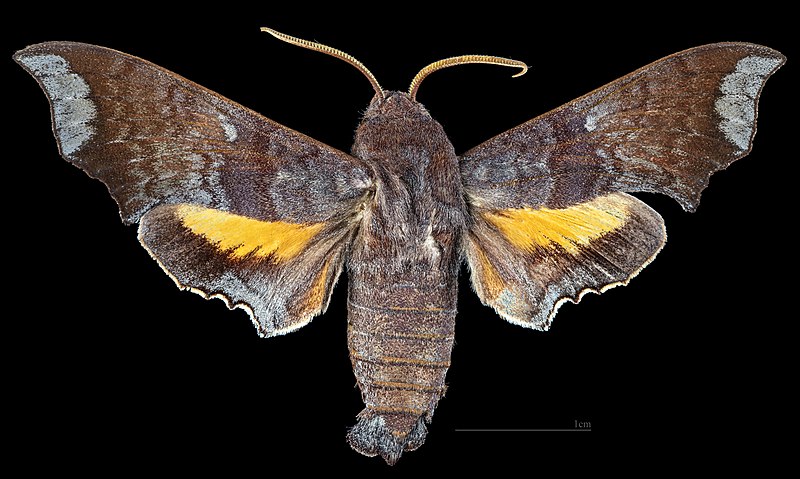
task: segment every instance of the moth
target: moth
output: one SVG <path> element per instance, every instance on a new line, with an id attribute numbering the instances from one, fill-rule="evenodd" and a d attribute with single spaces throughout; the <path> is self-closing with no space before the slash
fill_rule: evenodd
<path id="1" fill-rule="evenodd" d="M 61 156 L 107 186 L 126 224 L 137 224 L 140 243 L 179 287 L 245 310 L 263 338 L 293 332 L 326 310 L 335 284 L 345 268 L 349 279 L 347 337 L 352 366 L 365 406 L 346 438 L 356 451 L 394 464 L 404 452 L 422 446 L 437 403 L 443 395 L 453 345 L 459 265 L 467 261 L 473 287 L 481 301 L 513 324 L 546 331 L 561 304 L 629 282 L 664 247 L 666 236 L 661 216 L 629 192 L 655 192 L 671 196 L 687 211 L 695 211 L 711 175 L 749 153 L 756 129 L 757 103 L 765 81 L 786 61 L 783 55 L 767 47 L 745 43 L 714 43 L 670 55 L 562 106 L 500 134 L 458 156 L 439 122 L 414 98 L 423 78 L 441 68 L 475 62 L 527 68 L 515 60 L 476 55 L 449 58 L 429 65 L 415 77 L 408 92 L 385 91 L 363 64 L 339 50 L 265 29 L 279 39 L 344 59 L 366 75 L 376 92 L 356 130 L 351 153 L 342 152 L 284 126 L 145 60 L 100 46 L 66 42 L 41 43 L 17 52 L 13 58 L 36 79 L 50 101 L 53 129 Z"/>

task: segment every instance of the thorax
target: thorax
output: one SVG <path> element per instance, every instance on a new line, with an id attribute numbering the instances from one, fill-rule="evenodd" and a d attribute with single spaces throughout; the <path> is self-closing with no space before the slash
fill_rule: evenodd
<path id="1" fill-rule="evenodd" d="M 359 233 L 360 255 L 375 256 L 380 251 L 396 255 L 441 256 L 442 250 L 452 250 L 460 239 L 465 217 L 465 208 L 457 159 L 452 145 L 441 127 L 420 104 L 410 99 L 405 93 L 388 93 L 386 99 L 374 99 L 356 132 L 353 154 L 369 165 L 374 172 L 375 184 L 374 194 L 366 208 Z"/>

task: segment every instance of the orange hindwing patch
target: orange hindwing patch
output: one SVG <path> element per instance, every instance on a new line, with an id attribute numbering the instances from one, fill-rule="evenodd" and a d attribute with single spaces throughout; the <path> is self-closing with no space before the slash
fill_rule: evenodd
<path id="1" fill-rule="evenodd" d="M 177 206 L 176 214 L 184 226 L 195 234 L 203 237 L 233 258 L 240 259 L 250 255 L 261 257 L 274 255 L 276 262 L 287 261 L 302 252 L 311 239 L 323 228 L 324 223 L 316 223 L 305 225 L 276 221 L 272 222 L 262 221 L 209 208 L 186 204 Z"/>
<path id="2" fill-rule="evenodd" d="M 627 204 L 617 195 L 611 194 L 562 209 L 538 208 L 505 209 L 494 212 L 483 213 L 484 218 L 490 223 L 514 246 L 528 252 L 541 248 L 552 248 L 557 246 L 575 256 L 593 240 L 603 235 L 618 229 L 625 224 L 628 213 Z"/>

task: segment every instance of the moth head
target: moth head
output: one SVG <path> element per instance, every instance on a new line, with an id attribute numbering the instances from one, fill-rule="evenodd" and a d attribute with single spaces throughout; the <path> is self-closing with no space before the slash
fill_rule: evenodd
<path id="1" fill-rule="evenodd" d="M 433 119 L 427 110 L 422 104 L 411 98 L 410 93 L 399 91 L 386 91 L 383 96 L 375 95 L 367 108 L 355 133 L 353 153 L 362 158 L 380 158 L 396 156 L 396 149 L 406 148 L 410 145 L 419 143 L 419 138 L 431 139 L 436 138 L 446 138 L 441 125 Z"/>
<path id="2" fill-rule="evenodd" d="M 426 121 L 432 119 L 426 108 L 420 103 L 413 99 L 409 93 L 400 91 L 385 91 L 382 96 L 378 95 L 374 96 L 363 116 L 362 123 L 370 123 L 382 121 L 394 122 L 400 120 L 421 120 Z"/>

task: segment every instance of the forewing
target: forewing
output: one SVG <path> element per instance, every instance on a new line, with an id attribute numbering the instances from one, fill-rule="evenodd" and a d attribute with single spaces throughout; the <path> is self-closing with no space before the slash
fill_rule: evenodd
<path id="1" fill-rule="evenodd" d="M 91 176 L 104 182 L 120 208 L 122 219 L 127 223 L 136 223 L 147 210 L 162 204 L 189 203 L 211 207 L 258 219 L 303 222 L 323 221 L 339 214 L 345 205 L 360 197 L 371 182 L 369 170 L 355 158 L 281 125 L 175 74 L 141 59 L 111 49 L 79 43 L 51 42 L 31 46 L 17 53 L 14 59 L 37 79 L 50 101 L 54 131 L 62 156 Z"/>
<path id="2" fill-rule="evenodd" d="M 739 43 L 722 43 L 698 47 L 671 55 L 550 112 L 495 137 L 462 155 L 460 166 L 472 220 L 466 244 L 473 285 L 483 302 L 495 308 L 501 316 L 515 323 L 540 329 L 547 328 L 560 304 L 567 300 L 577 302 L 586 291 L 600 292 L 612 286 L 624 284 L 654 258 L 666 240 L 663 222 L 657 213 L 638 200 L 621 192 L 655 192 L 670 195 L 689 211 L 695 210 L 711 175 L 749 153 L 756 127 L 758 97 L 765 82 L 786 60 L 780 53 L 762 46 Z"/>
<path id="3" fill-rule="evenodd" d="M 274 122 L 177 75 L 141 59 L 106 48 L 78 43 L 57 42 L 34 45 L 15 54 L 15 60 L 37 79 L 50 101 L 54 132 L 63 158 L 106 184 L 126 223 L 141 222 L 139 240 L 179 286 L 209 297 L 221 297 L 230 306 L 247 310 L 262 335 L 280 334 L 298 328 L 325 309 L 332 288 L 340 272 L 357 211 L 372 183 L 370 170 L 357 159 Z"/>
<path id="4" fill-rule="evenodd" d="M 693 48 L 659 60 L 565 105 L 494 137 L 464 154 L 460 162 L 465 191 L 472 205 L 488 209 L 531 207 L 561 208 L 613 191 L 646 191 L 670 195 L 687 210 L 695 210 L 711 175 L 749 153 L 756 128 L 757 102 L 764 83 L 786 60 L 779 52 L 762 46 L 743 43 L 720 43 Z"/>

